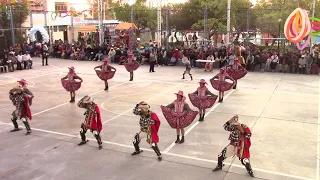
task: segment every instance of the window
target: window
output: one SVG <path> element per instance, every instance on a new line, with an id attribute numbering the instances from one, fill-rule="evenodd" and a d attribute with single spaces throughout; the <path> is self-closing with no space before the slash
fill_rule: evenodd
<path id="1" fill-rule="evenodd" d="M 68 7 L 68 4 L 64 2 L 55 2 L 55 11 L 67 11 Z"/>

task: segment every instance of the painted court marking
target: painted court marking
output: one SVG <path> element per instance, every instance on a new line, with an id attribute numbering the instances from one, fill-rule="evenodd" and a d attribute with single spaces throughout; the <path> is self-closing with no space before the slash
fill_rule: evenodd
<path id="1" fill-rule="evenodd" d="M 305 180 L 314 180 L 314 179 L 298 176 L 288 174 L 284 173 L 277 172 L 261 169 L 257 168 L 253 168 L 253 170 L 271 174 L 298 179 Z M 212 163 L 217 163 L 217 161 L 213 160 L 206 159 L 193 157 L 192 156 L 188 156 L 172 153 L 162 151 L 161 153 L 165 155 L 167 155 L 177 157 L 194 160 L 199 161 L 207 162 Z M 69 137 L 76 138 L 80 139 L 80 137 L 76 135 L 69 134 L 51 131 L 47 130 L 32 128 L 32 130 L 37 131 L 53 134 L 58 135 L 65 136 Z M 133 146 L 117 143 L 107 141 L 103 141 L 103 143 L 108 144 L 124 147 L 132 149 L 134 148 Z M 231 167 L 236 167 L 244 169 L 245 167 L 240 165 L 225 163 L 225 164 L 230 166 L 231 164 Z M 12 124 L 8 123 L 0 122 L 0 125 L 14 126 Z M 149 149 L 141 148 L 142 150 L 150 152 L 153 152 L 153 150 Z M 95 141 L 97 140 L 90 138 L 86 138 L 89 140 Z"/>
<path id="2" fill-rule="evenodd" d="M 40 77 L 52 74 L 59 73 L 57 72 L 52 72 L 50 73 L 42 74 L 37 76 L 29 77 L 31 78 L 26 78 L 26 80 Z M 11 83 L 16 83 L 16 81 L 11 81 L 13 82 L 9 82 L 1 84 L 0 83 L 0 87 L 2 85 L 13 84 Z M 20 80 L 18 79 L 20 78 L 13 77 L 12 78 Z"/>
<path id="3" fill-rule="evenodd" d="M 319 180 L 320 176 L 319 178 L 320 174 L 319 176 L 320 171 L 319 173 L 320 169 L 320 79 L 319 82 L 319 87 L 318 102 L 318 130 L 317 137 L 318 135 L 317 140 L 317 163 L 316 176 L 316 180 Z"/>
<path id="4" fill-rule="evenodd" d="M 102 109 L 106 111 L 117 115 L 122 114 L 120 113 L 116 113 L 113 111 L 111 111 L 104 107 L 105 103 L 109 101 L 117 98 L 129 96 L 142 95 L 153 95 L 155 96 L 159 94 L 153 93 L 135 93 L 133 94 L 125 95 L 115 96 L 107 99 L 102 102 L 100 106 Z M 126 116 L 131 116 L 136 117 L 136 115 L 128 115 Z M 150 106 L 150 103 L 149 104 Z"/>
<path id="5" fill-rule="evenodd" d="M 70 102 L 66 102 L 66 103 L 61 104 L 45 110 L 39 112 L 32 115 L 35 116 L 51 110 L 58 108 L 65 105 L 70 104 Z M 124 82 L 119 84 L 118 84 L 114 86 L 110 87 L 110 89 L 114 88 L 118 86 L 120 86 L 126 83 L 127 83 L 129 82 Z M 104 90 L 100 90 L 100 91 L 95 92 L 91 94 L 88 95 L 91 96 L 97 94 L 101 92 L 104 92 Z M 80 100 L 82 98 L 77 98 L 76 101 Z"/>
<path id="6" fill-rule="evenodd" d="M 182 84 L 180 83 L 178 84 L 177 84 L 174 86 L 168 89 L 167 89 L 164 91 L 146 100 L 145 100 L 148 104 L 148 101 L 152 100 L 154 98 L 162 95 L 170 91 L 170 90 L 175 88 L 179 86 L 180 85 Z M 133 110 L 134 107 L 133 107 L 129 109 L 109 119 L 102 123 L 103 124 L 104 124 L 113 120 Z"/>
<path id="7" fill-rule="evenodd" d="M 185 133 L 185 136 L 192 130 L 201 122 L 198 121 L 195 123 L 189 128 L 188 129 Z M 221 103 L 218 103 L 214 105 L 209 111 L 209 112 L 206 113 L 204 117 L 207 117 L 212 111 L 218 107 Z M 174 141 L 171 145 L 164 150 L 165 153 L 168 153 L 176 144 Z M 229 95 L 231 95 L 234 91 L 234 89 L 232 89 L 228 94 L 224 96 L 224 99 L 227 99 Z"/>

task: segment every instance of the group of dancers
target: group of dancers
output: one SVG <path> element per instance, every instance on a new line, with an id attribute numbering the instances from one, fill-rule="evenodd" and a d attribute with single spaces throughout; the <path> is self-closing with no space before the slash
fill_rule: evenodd
<path id="1" fill-rule="evenodd" d="M 229 67 L 221 68 L 220 72 L 210 80 L 212 87 L 219 91 L 219 96 L 215 95 L 208 90 L 207 83 L 204 79 L 200 79 L 199 86 L 195 92 L 188 94 L 190 100 L 193 106 L 197 107 L 199 111 L 193 111 L 186 102 L 186 98 L 181 90 L 175 93 L 176 99 L 168 105 L 160 107 L 164 116 L 171 127 L 176 130 L 177 137 L 175 143 L 181 144 L 185 142 L 185 128 L 189 126 L 195 119 L 199 113 L 199 121 L 204 121 L 206 109 L 211 108 L 219 97 L 219 102 L 222 103 L 223 101 L 224 92 L 236 87 L 237 80 L 245 76 L 247 72 L 245 68 L 243 68 L 238 60 L 241 56 L 240 52 L 236 53 L 237 57 L 233 65 Z M 230 142 L 222 151 L 218 156 L 218 164 L 213 171 L 217 171 L 222 169 L 224 160 L 229 157 L 236 155 L 244 166 L 251 177 L 254 177 L 250 162 L 250 153 L 249 149 L 251 145 L 250 139 L 251 135 L 250 129 L 240 121 L 238 116 L 234 116 L 223 125 L 224 129 L 231 132 L 229 138 Z M 158 145 L 159 141 L 158 131 L 161 123 L 156 113 L 152 111 L 150 106 L 144 100 L 135 106 L 133 110 L 134 114 L 140 116 L 140 131 L 134 137 L 133 143 L 134 149 L 133 156 L 141 153 L 142 151 L 139 146 L 142 139 L 146 138 L 146 142 L 151 146 L 160 161 L 163 159 Z M 23 79 L 17 82 L 20 84 L 9 91 L 10 99 L 16 107 L 12 114 L 12 122 L 14 126 L 12 132 L 21 130 L 18 126 L 17 119 L 22 120 L 27 130 L 27 134 L 31 133 L 29 122 L 32 118 L 30 107 L 34 96 L 28 88 L 26 80 Z M 91 96 L 85 96 L 77 103 L 78 107 L 85 109 L 84 120 L 80 127 L 81 142 L 77 145 L 82 145 L 88 142 L 85 135 L 88 130 L 92 132 L 98 143 L 99 149 L 103 148 L 100 134 L 102 129 L 102 123 L 100 109 Z M 75 91 L 81 87 L 82 80 L 75 72 L 74 67 L 70 67 L 68 75 L 61 79 L 62 85 L 70 94 L 71 98 L 70 102 L 75 102 Z M 98 77 L 105 82 L 105 90 L 108 90 L 108 80 L 114 77 L 116 69 L 109 65 L 109 59 L 105 59 L 103 64 L 94 68 Z M 133 81 L 133 71 L 139 67 L 139 63 L 135 61 L 132 52 L 124 65 L 128 72 L 130 72 L 130 81 Z M 191 75 L 189 67 L 187 72 Z"/>

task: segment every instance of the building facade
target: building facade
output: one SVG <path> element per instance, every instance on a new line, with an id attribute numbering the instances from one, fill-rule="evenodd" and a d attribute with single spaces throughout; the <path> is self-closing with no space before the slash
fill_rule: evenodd
<path id="1" fill-rule="evenodd" d="M 69 41 L 76 40 L 78 32 L 90 32 L 95 30 L 95 26 L 83 24 L 80 23 L 84 21 L 85 16 L 90 16 L 91 12 L 90 9 L 91 9 L 86 0 L 70 0 L 72 1 L 64 0 L 34 0 L 29 6 L 30 13 L 27 19 L 22 26 L 30 30 L 34 26 L 44 26 L 47 30 L 49 34 L 52 41 L 60 39 L 64 41 Z M 70 11 L 74 10 L 78 13 L 73 18 Z"/>

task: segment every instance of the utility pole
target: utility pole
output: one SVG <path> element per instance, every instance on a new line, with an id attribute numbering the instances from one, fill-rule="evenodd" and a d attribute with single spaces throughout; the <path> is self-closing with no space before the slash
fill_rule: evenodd
<path id="1" fill-rule="evenodd" d="M 169 41 L 168 43 L 169 39 L 169 11 L 170 10 L 166 9 L 166 28 L 165 39 L 166 45 L 165 43 L 166 49 L 167 52 L 169 48 Z"/>
<path id="2" fill-rule="evenodd" d="M 313 19 L 315 15 L 315 10 L 316 2 L 317 1 L 313 0 L 313 4 L 312 15 Z M 312 54 L 312 38 L 311 36 L 310 43 L 310 54 Z"/>
<path id="3" fill-rule="evenodd" d="M 98 0 L 98 13 L 99 29 L 99 42 L 100 44 L 98 45 L 102 45 L 103 43 L 103 24 L 102 26 L 103 22 L 103 10 L 102 6 L 103 4 L 102 0 Z"/>
<path id="4" fill-rule="evenodd" d="M 70 26 L 71 30 L 71 40 L 73 44 L 74 41 L 74 27 L 73 16 L 71 13 L 71 28 Z"/>
<path id="5" fill-rule="evenodd" d="M 133 54 L 134 50 L 134 45 L 135 41 L 134 32 L 134 14 L 133 3 L 131 6 L 131 22 L 132 26 L 130 30 L 130 50 Z"/>
<path id="6" fill-rule="evenodd" d="M 249 37 L 250 23 L 250 8 L 251 2 L 248 2 L 247 17 L 247 25 L 246 29 L 247 33 L 246 40 L 246 46 L 248 46 L 248 45 L 249 41 L 248 43 L 250 37 Z"/>
<path id="7" fill-rule="evenodd" d="M 32 11 L 29 12 L 30 16 L 29 14 L 30 18 L 30 28 L 34 27 L 33 26 L 33 20 Z"/>
<path id="8" fill-rule="evenodd" d="M 44 15 L 45 27 L 45 28 L 47 31 L 49 35 L 49 30 L 47 22 L 47 12 L 45 11 L 43 11 Z M 52 42 L 51 41 L 51 43 L 52 43 Z"/>
<path id="9" fill-rule="evenodd" d="M 231 16 L 230 18 L 231 14 L 230 16 L 231 6 L 231 0 L 228 0 L 227 9 L 227 30 L 226 43 L 224 44 L 229 45 L 230 39 L 230 30 L 231 32 L 230 24 L 230 20 Z"/>
<path id="10" fill-rule="evenodd" d="M 133 4 L 131 7 L 131 15 L 130 13 L 131 17 L 131 23 L 134 23 L 134 13 Z"/>
<path id="11" fill-rule="evenodd" d="M 10 23 L 11 34 L 12 42 L 12 46 L 16 45 L 15 44 L 15 40 L 14 25 L 13 20 L 12 7 L 13 6 L 9 5 L 9 9 Z"/>
<path id="12" fill-rule="evenodd" d="M 103 13 L 104 17 L 103 20 L 106 20 L 106 10 L 107 2 L 104 2 L 104 8 L 102 9 L 104 9 Z"/>
<path id="13" fill-rule="evenodd" d="M 206 4 L 204 14 L 204 35 L 205 33 L 204 37 L 207 38 L 208 38 L 207 34 L 207 30 L 208 16 L 208 8 Z"/>
<path id="14" fill-rule="evenodd" d="M 157 9 L 157 27 L 156 40 L 158 44 L 158 47 L 162 45 L 161 30 L 162 29 L 161 25 L 162 21 L 161 8 L 161 0 L 158 0 Z"/>

